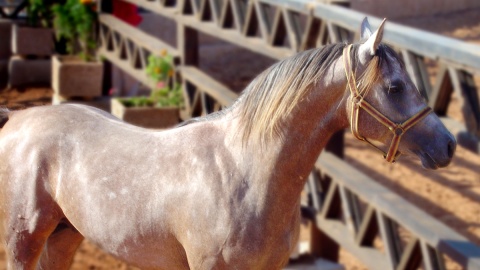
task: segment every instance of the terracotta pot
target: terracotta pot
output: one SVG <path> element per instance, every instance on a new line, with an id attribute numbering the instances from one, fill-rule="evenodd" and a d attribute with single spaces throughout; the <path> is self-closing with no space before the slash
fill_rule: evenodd
<path id="1" fill-rule="evenodd" d="M 179 109 L 176 107 L 164 107 L 160 108 L 154 107 L 127 107 L 122 104 L 118 99 L 112 97 L 111 104 L 111 113 L 115 116 L 124 121 L 131 124 L 145 128 L 160 129 L 173 127 L 179 123 Z"/>
<path id="2" fill-rule="evenodd" d="M 12 41 L 11 45 L 12 53 L 16 55 L 27 56 L 51 56 L 54 51 L 54 41 L 53 30 L 49 28 L 46 28 L 22 26 L 13 23 L 12 28 Z"/>
<path id="3" fill-rule="evenodd" d="M 87 62 L 72 56 L 66 56 L 52 55 L 52 87 L 55 93 L 65 98 L 72 97 L 84 97 L 88 98 L 102 96 L 103 62 Z"/>

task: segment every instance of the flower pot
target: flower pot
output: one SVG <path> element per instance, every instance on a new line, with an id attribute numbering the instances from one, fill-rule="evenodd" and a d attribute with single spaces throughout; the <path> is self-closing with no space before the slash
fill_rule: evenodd
<path id="1" fill-rule="evenodd" d="M 31 27 L 25 26 L 21 26 L 17 24 L 12 24 L 12 41 L 11 45 L 12 53 L 16 55 L 29 56 L 49 56 L 53 54 L 54 48 L 54 41 L 53 30 L 49 28 Z"/>
<path id="2" fill-rule="evenodd" d="M 83 97 L 88 98 L 102 96 L 103 62 L 87 62 L 72 56 L 66 56 L 52 55 L 52 87 L 55 93 L 63 97 Z"/>
<path id="3" fill-rule="evenodd" d="M 127 107 L 122 104 L 118 99 L 112 97 L 111 104 L 111 113 L 115 116 L 124 121 L 134 125 L 146 128 L 159 129 L 169 128 L 174 126 L 179 123 L 179 109 L 176 107 L 164 107 L 160 108 L 156 107 Z"/>

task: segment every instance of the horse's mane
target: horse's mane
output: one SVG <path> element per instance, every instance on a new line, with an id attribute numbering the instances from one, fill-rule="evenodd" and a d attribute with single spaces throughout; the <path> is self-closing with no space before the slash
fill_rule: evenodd
<path id="1" fill-rule="evenodd" d="M 256 77 L 246 88 L 243 93 L 231 107 L 206 116 L 189 120 L 179 125 L 183 126 L 193 123 L 218 119 L 233 109 L 238 110 L 243 127 L 243 140 L 254 139 L 262 141 L 281 135 L 281 124 L 323 75 L 326 69 L 341 56 L 347 44 L 343 43 L 328 44 L 321 48 L 304 51 L 293 56 L 276 63 Z M 369 63 L 363 74 L 357 74 L 359 88 L 367 91 L 373 83 L 377 81 L 381 74 L 380 66 L 389 61 L 387 55 L 392 56 L 403 65 L 403 63 L 394 50 L 387 46 L 382 44 L 373 58 Z M 351 52 L 353 67 L 354 71 L 358 65 L 357 53 L 359 44 L 355 44 Z"/>
<path id="2" fill-rule="evenodd" d="M 343 49 L 347 44 L 340 43 L 336 44 L 327 45 L 319 49 L 314 49 L 302 52 L 275 64 L 255 78 L 245 90 L 241 98 L 237 101 L 241 117 L 244 124 L 243 139 L 246 140 L 251 136 L 261 140 L 270 139 L 280 134 L 280 123 L 287 118 L 292 111 L 319 79 L 327 68 L 337 59 L 341 56 Z"/>
<path id="3" fill-rule="evenodd" d="M 9 119 L 9 115 L 10 111 L 6 108 L 0 107 L 0 128 L 2 128 L 8 120 Z"/>

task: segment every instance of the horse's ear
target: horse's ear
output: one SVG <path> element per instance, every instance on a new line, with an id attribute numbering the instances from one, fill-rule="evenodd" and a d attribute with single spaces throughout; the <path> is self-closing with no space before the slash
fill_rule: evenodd
<path id="1" fill-rule="evenodd" d="M 363 40 L 367 40 L 373 33 L 367 17 L 365 17 L 362 22 L 361 27 L 361 39 Z"/>
<path id="2" fill-rule="evenodd" d="M 383 36 L 383 32 L 386 19 L 384 19 L 377 30 L 372 34 L 370 28 L 370 26 L 367 19 L 365 18 L 362 23 L 361 33 L 362 37 L 368 39 L 360 46 L 359 51 L 359 59 L 362 64 L 366 64 L 375 54 L 382 40 Z"/>

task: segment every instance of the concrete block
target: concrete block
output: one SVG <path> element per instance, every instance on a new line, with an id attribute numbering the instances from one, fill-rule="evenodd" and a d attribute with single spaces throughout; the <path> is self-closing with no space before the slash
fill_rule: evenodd
<path id="1" fill-rule="evenodd" d="M 28 85 L 35 84 L 50 84 L 52 75 L 51 74 L 51 59 L 25 59 L 21 57 L 17 56 L 13 56 L 10 58 L 8 71 L 9 73 L 9 87 L 15 87 Z"/>
<path id="2" fill-rule="evenodd" d="M 13 54 L 18 55 L 27 56 L 51 56 L 54 51 L 54 35 L 53 30 L 48 28 L 32 27 L 24 26 L 13 24 L 12 27 L 11 49 Z"/>
<path id="3" fill-rule="evenodd" d="M 74 98 L 64 97 L 56 93 L 54 93 L 52 97 L 52 105 L 67 104 L 78 104 L 90 106 L 103 110 L 110 113 L 111 109 L 110 104 L 111 104 L 110 97 L 100 97 L 84 99 L 78 98 Z"/>
<path id="4" fill-rule="evenodd" d="M 65 56 L 54 55 L 52 58 L 52 87 L 55 93 L 64 97 L 98 97 L 102 95 L 103 71 L 103 62 L 86 62 L 77 58 Z"/>

